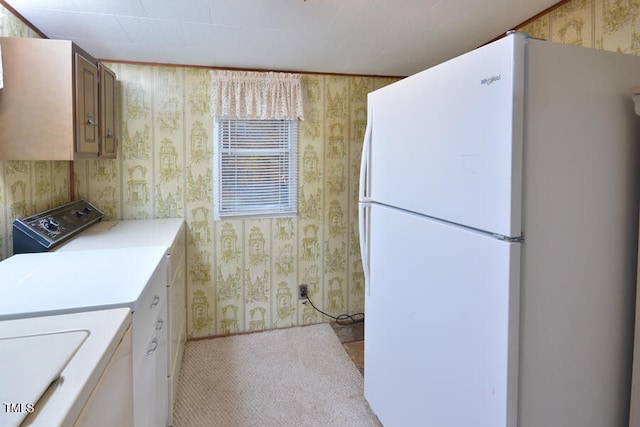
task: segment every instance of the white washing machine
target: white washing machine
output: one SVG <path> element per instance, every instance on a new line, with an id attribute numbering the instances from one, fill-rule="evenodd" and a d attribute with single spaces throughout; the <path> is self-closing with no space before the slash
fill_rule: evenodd
<path id="1" fill-rule="evenodd" d="M 160 246 L 131 248 L 92 250 L 73 252 L 50 252 L 19 254 L 0 262 L 0 324 L 19 319 L 24 319 L 45 325 L 48 316 L 121 308 L 125 308 L 131 318 L 132 366 L 135 426 L 166 427 L 169 414 L 167 368 L 166 293 L 167 274 L 166 261 L 167 248 Z"/>
<path id="2" fill-rule="evenodd" d="M 164 384 L 156 387 L 136 382 L 135 387 L 140 395 L 157 395 L 159 415 L 140 421 L 141 425 L 172 425 L 173 404 L 186 336 L 186 227 L 183 219 L 156 219 L 102 222 L 103 213 L 87 201 L 79 200 L 24 218 L 15 220 L 13 224 L 13 251 L 17 254 L 0 264 L 0 292 L 3 292 L 3 276 L 7 283 L 21 283 L 8 301 L 0 301 L 0 319 L 109 308 L 115 306 L 129 306 L 134 312 L 134 333 L 140 321 L 136 321 L 138 307 L 144 307 L 144 287 L 140 288 L 145 272 L 153 271 L 153 283 L 159 286 L 151 302 L 162 315 L 149 315 L 151 329 L 158 328 L 158 332 L 134 334 L 134 342 L 148 340 L 148 346 L 156 356 L 153 369 L 143 364 L 145 369 L 157 371 L 157 377 L 163 372 Z M 138 404 L 138 413 L 157 412 Z M 134 355 L 145 352 L 145 347 L 134 349 Z M 3 269 L 4 262 L 11 264 Z"/>
<path id="3" fill-rule="evenodd" d="M 0 320 L 31 317 L 124 307 L 136 312 L 142 302 L 141 297 L 148 285 L 158 280 L 166 284 L 165 260 L 167 249 L 163 247 L 141 247 L 137 248 L 110 249 L 74 252 L 48 252 L 15 255 L 0 262 Z"/>
<path id="4" fill-rule="evenodd" d="M 128 308 L 0 321 L 0 425 L 5 426 L 133 426 L 133 421 L 131 316 Z"/>
<path id="5" fill-rule="evenodd" d="M 177 389 L 179 373 L 187 335 L 186 324 L 186 226 L 184 220 L 180 218 L 164 219 L 103 221 L 93 225 L 54 249 L 57 252 L 74 252 L 92 250 L 99 248 L 132 248 L 144 246 L 162 246 L 167 248 L 167 284 L 168 354 L 167 375 L 169 386 L 169 394 L 168 398 L 169 412 L 168 424 L 172 425 L 173 408 Z"/>

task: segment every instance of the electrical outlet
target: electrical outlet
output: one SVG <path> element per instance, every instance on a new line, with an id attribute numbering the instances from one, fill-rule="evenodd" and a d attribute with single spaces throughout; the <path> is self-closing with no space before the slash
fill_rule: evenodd
<path id="1" fill-rule="evenodd" d="M 307 294 L 308 288 L 306 284 L 301 284 L 303 285 L 299 285 L 299 299 L 306 299 L 308 295 Z"/>

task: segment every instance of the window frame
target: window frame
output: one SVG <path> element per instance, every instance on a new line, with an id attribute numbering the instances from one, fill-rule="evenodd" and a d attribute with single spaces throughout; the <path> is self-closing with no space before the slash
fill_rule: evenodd
<path id="1" fill-rule="evenodd" d="M 297 215 L 298 120 L 264 119 L 214 118 L 214 154 L 213 158 L 214 174 L 214 220 L 291 217 Z M 260 132 L 252 127 L 272 130 L 272 125 L 279 130 L 284 122 L 287 128 L 271 140 L 265 137 L 265 146 L 271 143 L 272 147 L 263 147 L 258 143 L 252 146 L 252 132 Z M 253 173 L 260 173 L 260 167 L 264 167 L 262 176 L 267 183 L 266 193 L 260 193 L 259 185 L 252 189 L 250 185 L 241 182 Z M 282 168 L 276 177 L 265 171 L 275 163 Z M 269 203 L 259 202 L 265 195 L 272 198 L 277 194 L 279 199 Z M 256 164 L 256 169 L 238 167 L 234 169 L 234 161 L 238 165 Z M 282 185 L 286 191 L 273 191 L 277 185 Z M 239 129 L 243 127 L 250 130 L 242 135 Z M 253 198 L 252 203 L 237 201 Z M 276 181 L 284 179 L 283 184 L 277 184 Z M 257 160 L 262 157 L 264 161 Z M 231 129 L 232 124 L 236 129 Z M 250 196 L 248 191 L 253 191 Z"/>

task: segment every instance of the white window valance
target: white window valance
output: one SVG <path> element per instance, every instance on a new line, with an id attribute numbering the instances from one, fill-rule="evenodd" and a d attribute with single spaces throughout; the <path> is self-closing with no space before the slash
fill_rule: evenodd
<path id="1" fill-rule="evenodd" d="M 268 119 L 289 120 L 304 119 L 301 83 L 301 78 L 299 74 L 293 74 L 270 72 L 253 72 L 218 70 L 211 70 L 211 97 L 212 113 L 214 117 L 249 119 Z"/>

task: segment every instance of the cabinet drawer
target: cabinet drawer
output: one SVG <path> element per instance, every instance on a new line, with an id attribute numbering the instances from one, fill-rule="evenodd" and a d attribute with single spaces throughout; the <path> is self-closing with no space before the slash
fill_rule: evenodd
<path id="1" fill-rule="evenodd" d="M 165 323 L 167 318 L 166 311 L 167 290 L 166 285 L 166 267 L 163 265 L 159 265 L 149 283 L 143 293 L 140 303 L 133 314 L 133 321 L 134 358 L 142 351 L 141 347 L 147 344 L 139 342 L 143 339 L 145 342 L 151 331 L 155 330 L 155 325 L 158 318 L 164 319 Z M 160 264 L 167 263 L 164 258 Z"/>
<path id="2" fill-rule="evenodd" d="M 136 426 L 165 426 L 168 415 L 168 380 L 166 370 L 167 347 L 166 324 L 160 316 L 154 320 L 157 328 L 147 328 L 149 333 L 145 338 L 134 342 L 133 366 L 134 372 L 134 392 L 135 410 L 134 414 Z M 160 311 L 166 310 L 166 306 L 161 304 Z M 144 344 L 136 349 L 140 344 Z"/>
<path id="3" fill-rule="evenodd" d="M 134 334 L 133 341 L 133 358 L 135 363 L 158 350 L 166 351 L 168 333 L 167 308 L 164 298 L 161 303 L 159 303 L 157 307 L 145 314 L 151 313 L 156 314 L 151 319 L 143 317 L 137 317 L 134 312 L 133 319 L 133 330 Z M 147 323 L 138 322 L 141 318 Z M 162 358 L 166 361 L 167 355 Z M 161 344 L 163 348 L 158 348 Z M 155 345 L 153 341 L 156 341 Z"/>
<path id="4" fill-rule="evenodd" d="M 161 362 L 166 365 L 167 353 L 167 329 L 168 325 L 164 314 L 166 309 L 166 305 L 162 305 L 157 317 L 154 321 L 153 327 L 147 328 L 145 339 L 140 339 L 137 343 L 139 346 L 137 354 L 134 355 L 134 359 L 138 360 L 153 357 L 163 361 Z"/>

